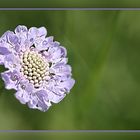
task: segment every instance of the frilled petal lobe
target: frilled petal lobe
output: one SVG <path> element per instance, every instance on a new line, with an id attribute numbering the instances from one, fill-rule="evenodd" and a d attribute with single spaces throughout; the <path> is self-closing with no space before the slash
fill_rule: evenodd
<path id="1" fill-rule="evenodd" d="M 38 28 L 34 27 L 32 27 L 29 29 L 29 33 L 33 36 L 31 37 L 35 38 L 44 36 L 44 38 L 47 34 L 47 30 L 43 27 Z"/>
<path id="2" fill-rule="evenodd" d="M 20 79 L 19 73 L 16 71 L 10 72 L 12 71 L 7 71 L 2 73 L 1 74 L 2 78 L 5 84 L 6 89 L 13 89 L 17 90 L 17 84 Z"/>
<path id="3" fill-rule="evenodd" d="M 45 27 L 41 27 L 39 28 L 38 29 L 38 36 L 40 37 L 44 36 L 44 38 L 47 34 L 47 31 Z"/>
<path id="4" fill-rule="evenodd" d="M 50 100 L 49 102 L 47 91 L 45 90 L 41 90 L 37 92 L 36 93 L 38 101 L 38 106 L 42 111 L 46 111 L 51 105 Z"/>
<path id="5" fill-rule="evenodd" d="M 19 25 L 15 28 L 15 32 L 17 35 L 24 34 L 25 32 L 25 35 L 28 31 L 27 27 L 23 25 Z"/>
<path id="6" fill-rule="evenodd" d="M 28 106 L 31 108 L 36 108 L 42 111 L 47 111 L 51 105 L 50 100 L 49 102 L 47 91 L 45 90 L 41 90 L 37 91 L 34 95 L 33 94 L 31 98 L 33 99 L 29 101 Z"/>
<path id="7" fill-rule="evenodd" d="M 15 50 L 18 52 L 24 51 L 28 49 L 31 45 L 33 45 L 28 39 L 28 30 L 26 26 L 20 25 L 18 26 L 17 26 L 15 30 L 15 34 L 16 34 L 19 40 L 19 44 L 15 46 Z"/>
<path id="8" fill-rule="evenodd" d="M 11 53 L 10 50 L 7 49 L 9 48 L 3 47 L 0 45 L 0 54 L 3 55 L 7 55 Z"/>
<path id="9" fill-rule="evenodd" d="M 34 91 L 34 88 L 32 84 L 31 84 L 26 80 L 20 80 L 18 87 L 18 91 L 16 92 L 15 97 L 23 104 L 25 104 L 30 101 L 31 97 L 31 95 Z"/>
<path id="10" fill-rule="evenodd" d="M 13 54 L 8 54 L 10 55 L 6 55 L 4 59 L 4 64 L 5 68 L 8 68 L 12 70 L 13 69 L 17 69 L 17 71 L 20 67 L 20 62 L 19 57 L 18 57 Z"/>
<path id="11" fill-rule="evenodd" d="M 63 90 L 64 88 L 65 92 L 69 93 L 71 88 L 74 86 L 75 82 L 75 80 L 70 78 L 64 81 L 60 82 L 58 87 Z"/>
<path id="12" fill-rule="evenodd" d="M 18 38 L 14 33 L 14 32 L 9 31 L 8 33 L 7 31 L 7 39 L 10 45 L 11 44 L 12 46 L 16 46 L 19 42 L 19 39 Z"/>
<path id="13" fill-rule="evenodd" d="M 50 72 L 60 76 L 66 76 L 64 75 L 69 76 L 71 75 L 71 67 L 68 65 L 63 65 L 63 63 L 59 63 L 54 65 L 50 68 Z"/>
<path id="14" fill-rule="evenodd" d="M 28 39 L 33 42 L 35 46 L 41 45 L 39 44 L 44 40 L 47 33 L 47 30 L 43 27 L 38 28 L 34 27 L 31 27 L 29 30 L 28 35 Z"/>
<path id="15" fill-rule="evenodd" d="M 51 91 L 48 91 L 48 97 L 51 102 L 56 103 L 58 103 L 67 95 L 63 93 L 64 94 L 58 94 L 59 91 L 54 89 L 52 90 L 54 91 L 49 90 Z"/>
<path id="16" fill-rule="evenodd" d="M 29 102 L 27 103 L 29 107 L 30 108 L 34 109 L 38 109 L 37 104 L 37 97 L 33 94 L 31 94 Z"/>
<path id="17" fill-rule="evenodd" d="M 11 45 L 8 43 L 4 41 L 3 40 L 0 44 L 0 54 L 3 55 L 7 55 L 11 53 L 12 53 L 13 49 Z"/>
<path id="18" fill-rule="evenodd" d="M 56 46 L 58 47 L 50 47 L 48 50 L 48 52 L 46 52 L 47 59 L 48 59 L 53 62 L 56 63 L 60 61 L 62 59 L 66 57 L 67 53 L 66 49 L 64 47 L 58 46 L 60 47 Z"/>
<path id="19" fill-rule="evenodd" d="M 25 104 L 30 100 L 29 96 L 27 92 L 23 90 L 19 90 L 15 93 L 15 97 L 21 102 L 19 103 Z"/>

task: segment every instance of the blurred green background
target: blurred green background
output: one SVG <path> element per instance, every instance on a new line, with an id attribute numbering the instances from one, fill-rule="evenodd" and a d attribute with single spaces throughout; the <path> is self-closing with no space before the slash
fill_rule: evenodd
<path id="1" fill-rule="evenodd" d="M 53 130 L 60 129 L 91 129 L 95 130 L 106 129 L 140 129 L 140 61 L 140 11 L 0 11 L 0 36 L 7 30 L 13 30 L 18 25 L 26 25 L 28 28 L 34 26 L 38 27 L 45 26 L 48 30 L 48 36 L 54 36 L 54 39 L 58 41 L 67 48 L 68 53 L 69 63 L 73 69 L 73 76 L 76 81 L 76 83 L 70 94 L 67 95 L 65 99 L 58 104 L 54 104 L 46 113 L 35 110 L 31 110 L 25 105 L 20 104 L 18 100 L 15 99 L 13 90 L 7 90 L 4 88 L 4 84 L 2 80 L 0 80 L 0 129 L 6 130 L 9 129 L 49 129 Z M 2 66 L 0 71 L 3 71 Z"/>
<path id="2" fill-rule="evenodd" d="M 27 7 L 49 7 L 47 8 L 54 7 L 66 7 L 64 8 L 69 7 L 69 8 L 72 7 L 97 7 L 95 8 L 102 7 L 123 7 L 121 8 L 126 7 L 140 7 L 140 1 L 138 0 L 38 0 L 40 1 L 36 0 L 0 0 L 0 7 L 19 7 L 17 8 L 22 7 L 22 8 Z"/>

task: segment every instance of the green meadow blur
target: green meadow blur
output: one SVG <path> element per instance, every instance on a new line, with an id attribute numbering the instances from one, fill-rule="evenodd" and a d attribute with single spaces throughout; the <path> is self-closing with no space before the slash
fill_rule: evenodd
<path id="1" fill-rule="evenodd" d="M 53 132 L 48 133 L 0 133 L 0 138 L 4 138 L 6 140 L 13 140 L 18 139 L 23 140 L 27 139 L 36 140 L 40 139 L 43 140 L 49 139 L 54 140 L 62 139 L 60 140 L 84 140 L 86 139 L 91 140 L 95 139 L 93 140 L 119 140 L 117 139 L 122 140 L 126 139 L 129 140 L 138 140 L 140 136 L 140 134 L 138 133 L 128 133 L 130 134 L 126 133 L 97 133 L 99 132 L 93 133 L 81 133 L 73 132 L 75 133 L 67 132 L 63 133 L 55 132 Z"/>
<path id="2" fill-rule="evenodd" d="M 62 130 L 66 129 L 70 130 L 81 129 L 92 129 L 94 130 L 109 129 L 113 130 L 118 129 L 140 129 L 140 51 L 140 11 L 0 11 L 0 36 L 7 30 L 13 30 L 18 25 L 25 25 L 29 28 L 33 26 L 39 27 L 44 26 L 48 29 L 48 36 L 54 36 L 54 40 L 58 41 L 67 48 L 68 53 L 69 63 L 72 67 L 73 76 L 76 81 L 75 85 L 69 94 L 65 98 L 64 100 L 57 104 L 54 104 L 46 113 L 35 110 L 29 109 L 26 105 L 22 105 L 14 96 L 15 90 L 5 90 L 3 81 L 0 78 L 0 129 L 3 130 L 19 129 L 44 130 Z M 1 73 L 4 69 L 0 67 Z"/>
<path id="3" fill-rule="evenodd" d="M 63 8 L 79 7 L 90 8 L 95 7 L 93 8 L 104 7 L 108 7 L 112 8 L 112 7 L 116 8 L 120 7 L 122 8 L 131 7 L 135 7 L 139 8 L 140 6 L 140 1 L 138 0 L 58 0 L 60 1 L 56 0 L 25 0 L 1 0 L 0 2 L 0 6 L 1 8 L 10 7 L 24 8 L 36 7 L 46 8 L 46 7 L 50 8 L 54 7 L 56 8 L 60 7 L 59 8 L 63 7 Z"/>

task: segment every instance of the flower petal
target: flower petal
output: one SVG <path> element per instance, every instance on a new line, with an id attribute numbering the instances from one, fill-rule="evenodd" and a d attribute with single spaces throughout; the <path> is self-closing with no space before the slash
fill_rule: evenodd
<path id="1" fill-rule="evenodd" d="M 75 80 L 70 78 L 65 81 L 60 82 L 58 86 L 60 90 L 61 89 L 65 89 L 65 92 L 69 93 L 71 89 L 74 85 L 75 84 Z"/>
<path id="2" fill-rule="evenodd" d="M 12 71 L 14 72 L 8 71 L 1 73 L 2 78 L 5 84 L 6 89 L 13 89 L 17 90 L 17 83 L 20 78 L 19 79 L 19 75 L 17 71 Z"/>
<path id="3" fill-rule="evenodd" d="M 35 28 L 37 27 L 31 27 L 29 30 L 30 36 L 31 34 L 34 39 L 35 39 L 39 37 L 45 37 L 47 35 L 47 31 L 45 27 Z"/>
<path id="4" fill-rule="evenodd" d="M 11 52 L 8 48 L 1 44 L 0 45 L 0 54 L 3 55 L 7 55 L 11 53 Z"/>
<path id="5" fill-rule="evenodd" d="M 39 30 L 38 31 L 37 36 L 41 36 L 39 37 L 44 36 L 44 38 L 47 34 L 47 31 L 45 27 L 41 27 L 37 29 Z"/>
<path id="6" fill-rule="evenodd" d="M 53 88 L 53 91 L 49 90 L 48 91 L 48 97 L 51 102 L 55 103 L 59 103 L 66 95 L 67 94 L 58 94 L 58 91 L 55 91 Z"/>
<path id="7" fill-rule="evenodd" d="M 29 94 L 25 91 L 23 90 L 19 90 L 15 93 L 15 97 L 21 102 L 19 103 L 26 104 L 28 101 L 29 103 L 30 98 Z"/>
<path id="8" fill-rule="evenodd" d="M 28 30 L 26 26 L 22 25 L 18 25 L 15 29 L 15 33 L 18 35 L 20 34 L 27 33 Z"/>
<path id="9" fill-rule="evenodd" d="M 50 62 L 57 63 L 63 59 L 66 58 L 67 52 L 65 48 L 60 46 L 58 47 L 53 47 L 55 46 L 51 47 L 48 49 L 48 53 L 47 51 L 45 55 L 46 57 Z"/>
<path id="10" fill-rule="evenodd" d="M 50 73 L 53 73 L 57 75 L 64 76 L 64 75 L 71 76 L 71 66 L 69 65 L 64 65 L 63 63 L 59 63 L 55 65 L 53 65 L 50 69 Z"/>
<path id="11" fill-rule="evenodd" d="M 47 31 L 45 27 L 35 28 L 37 27 L 31 27 L 29 30 L 28 35 L 28 39 L 33 43 L 32 46 L 34 44 L 35 47 L 39 49 L 37 50 L 41 51 L 43 48 L 43 46 L 41 45 L 43 41 L 44 40 L 46 35 L 47 35 Z"/>
<path id="12" fill-rule="evenodd" d="M 18 89 L 15 95 L 16 98 L 23 104 L 24 104 L 30 101 L 31 97 L 31 95 L 34 91 L 34 89 L 33 85 L 29 83 L 29 81 L 25 79 L 21 79 L 18 85 Z"/>
<path id="13" fill-rule="evenodd" d="M 15 32 L 8 31 L 6 34 L 8 42 L 12 45 L 14 46 L 18 44 L 19 43 L 19 39 L 18 38 L 14 33 Z"/>
<path id="14" fill-rule="evenodd" d="M 13 54 L 8 54 L 10 55 L 6 55 L 4 59 L 4 64 L 5 68 L 14 69 L 16 68 L 18 71 L 20 68 L 20 59 L 18 58 L 19 57 Z"/>
<path id="15" fill-rule="evenodd" d="M 37 97 L 31 94 L 29 102 L 27 103 L 29 107 L 29 108 L 36 109 L 37 109 Z"/>
<path id="16" fill-rule="evenodd" d="M 12 48 L 12 46 L 8 43 L 4 41 L 0 42 L 0 54 L 3 55 L 7 55 L 13 52 L 14 52 L 14 48 Z"/>
<path id="17" fill-rule="evenodd" d="M 20 25 L 16 27 L 15 32 L 19 39 L 19 45 L 16 45 L 15 48 L 17 52 L 24 51 L 28 49 L 32 44 L 31 43 L 28 39 L 28 30 L 26 26 Z"/>
<path id="18" fill-rule="evenodd" d="M 37 91 L 34 95 L 34 97 L 32 94 L 32 97 L 28 104 L 29 107 L 32 108 L 36 108 L 42 111 L 47 111 L 51 105 L 50 101 L 48 100 L 48 96 L 46 90 L 41 90 Z"/>

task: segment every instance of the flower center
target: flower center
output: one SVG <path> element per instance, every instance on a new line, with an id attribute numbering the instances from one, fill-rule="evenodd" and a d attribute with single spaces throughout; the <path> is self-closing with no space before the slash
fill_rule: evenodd
<path id="1" fill-rule="evenodd" d="M 22 58 L 22 66 L 21 71 L 24 75 L 29 81 L 31 83 L 35 86 L 34 87 L 38 88 L 42 82 L 46 79 L 46 77 L 48 74 L 49 63 L 47 63 L 46 59 L 40 54 L 38 52 L 34 51 L 27 51 L 23 53 Z"/>

